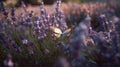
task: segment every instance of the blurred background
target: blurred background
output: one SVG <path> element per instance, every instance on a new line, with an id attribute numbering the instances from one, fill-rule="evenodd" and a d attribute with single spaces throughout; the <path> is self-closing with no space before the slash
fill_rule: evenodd
<path id="1" fill-rule="evenodd" d="M 82 21 L 83 17 L 84 19 L 86 15 L 86 11 L 87 13 L 88 11 L 91 16 L 93 20 L 92 19 L 93 24 L 93 28 L 95 28 L 99 25 L 94 22 L 98 22 L 95 20 L 98 15 L 103 14 L 107 14 L 110 18 L 110 16 L 115 15 L 119 17 L 120 17 L 120 4 L 119 6 L 120 0 L 62 0 L 62 2 L 61 9 L 63 10 L 66 17 L 66 21 L 68 26 L 71 27 L 73 25 L 75 25 Z M 55 8 L 54 4 L 55 6 L 55 1 L 57 0 L 23 0 L 21 1 L 25 1 L 24 2 L 26 6 L 28 11 L 34 11 L 35 15 L 39 16 L 40 15 L 40 11 L 39 6 L 41 1 L 43 1 L 45 5 L 45 7 L 48 13 L 51 14 L 55 11 L 53 9 Z M 0 0 L 1 1 L 3 1 L 5 6 L 9 8 L 14 7 L 16 7 L 17 8 L 16 13 L 17 16 L 21 14 L 22 13 L 24 13 L 24 11 L 21 7 L 21 3 L 20 2 L 21 0 Z M 2 15 L 1 16 L 2 18 Z"/>
<path id="2" fill-rule="evenodd" d="M 92 2 L 108 2 L 106 3 L 114 2 L 119 3 L 120 1 L 120 0 L 63 0 L 61 1 L 65 3 L 72 2 L 79 3 Z M 43 2 L 48 5 L 48 4 L 52 4 L 57 0 L 22 0 L 26 3 L 25 4 L 37 5 L 40 4 L 41 1 L 45 1 Z M 19 5 L 19 1 L 21 0 L 0 0 L 0 1 L 4 1 L 6 5 L 13 6 L 18 6 Z"/>
<path id="3" fill-rule="evenodd" d="M 94 23 L 93 26 L 95 26 L 92 28 L 96 28 L 98 24 L 95 23 L 96 22 L 98 21 L 94 20 L 95 18 L 96 20 L 96 16 L 97 16 L 104 13 L 105 14 L 107 14 L 109 16 L 115 15 L 119 17 L 120 17 L 120 4 L 119 6 L 120 0 L 62 0 L 62 3 L 61 8 L 64 12 L 64 13 L 66 16 L 66 21 L 68 25 L 68 26 L 72 27 L 70 26 L 75 25 L 82 21 L 83 17 L 84 19 L 86 15 L 86 12 L 90 12 L 89 13 L 93 19 L 92 22 Z M 57 0 L 23 0 L 26 6 L 28 11 L 34 11 L 35 15 L 39 16 L 40 14 L 39 10 L 40 12 L 39 6 L 41 1 L 43 1 L 45 5 L 45 7 L 47 11 L 49 14 L 53 13 L 54 10 L 53 9 L 55 8 L 54 4 L 55 6 L 55 1 Z M 3 1 L 5 6 L 9 8 L 14 7 L 16 7 L 17 8 L 16 13 L 17 16 L 22 13 L 24 13 L 23 8 L 22 10 L 20 1 L 22 0 L 0 0 L 1 1 Z"/>

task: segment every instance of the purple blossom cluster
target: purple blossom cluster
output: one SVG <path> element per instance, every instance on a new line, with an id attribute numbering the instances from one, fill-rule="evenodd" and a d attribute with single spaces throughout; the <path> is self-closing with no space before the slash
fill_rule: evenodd
<path id="1" fill-rule="evenodd" d="M 40 4 L 40 14 L 42 15 L 38 16 L 34 16 L 34 12 L 32 11 L 28 11 L 23 1 L 21 1 L 22 7 L 25 13 L 25 14 L 22 13 L 18 16 L 15 15 L 15 12 L 16 8 L 12 8 L 11 11 L 11 16 L 9 20 L 8 16 L 8 11 L 7 9 L 2 2 L 0 3 L 1 7 L 1 9 L 5 17 L 6 20 L 7 18 L 7 22 L 9 21 L 10 23 L 11 24 L 15 26 L 20 27 L 24 26 L 24 27 L 20 29 L 23 29 L 27 27 L 34 28 L 34 32 L 36 36 L 37 34 L 38 39 L 40 40 L 45 38 L 47 34 L 50 30 L 50 26 L 54 26 L 59 28 L 64 31 L 65 30 L 67 29 L 67 26 L 65 22 L 65 17 L 63 13 L 60 8 L 61 1 L 59 0 L 57 1 L 56 2 L 55 13 L 54 13 L 51 15 L 48 14 L 44 6 L 44 4 L 42 1 Z M 3 21 L 4 23 L 4 20 L 0 20 Z"/>
<path id="2" fill-rule="evenodd" d="M 6 59 L 4 61 L 4 66 L 9 67 L 15 67 L 14 58 L 20 61 L 22 64 L 21 59 L 27 58 L 27 61 L 28 65 L 32 65 L 33 63 L 33 66 L 28 66 L 29 67 L 39 67 L 37 66 L 41 65 L 41 67 L 91 67 L 120 67 L 120 18 L 115 16 L 108 17 L 110 16 L 106 14 L 100 14 L 96 20 L 98 21 L 99 25 L 95 30 L 93 29 L 91 21 L 92 21 L 92 17 L 90 16 L 89 12 L 86 13 L 86 17 L 77 25 L 72 25 L 75 26 L 72 31 L 66 32 L 70 29 L 66 30 L 68 28 L 66 23 L 65 20 L 66 18 L 63 12 L 60 8 L 61 2 L 61 0 L 57 0 L 55 6 L 55 12 L 50 15 L 47 12 L 42 1 L 40 4 L 40 16 L 35 16 L 33 11 L 28 11 L 26 6 L 25 6 L 24 2 L 21 1 L 21 6 L 23 9 L 25 13 L 21 13 L 20 15 L 16 16 L 15 11 L 16 13 L 16 8 L 11 8 L 10 11 L 10 17 L 8 16 L 9 12 L 9 10 L 5 7 L 3 3 L 0 3 L 1 11 L 0 11 L 4 16 L 4 18 L 0 18 L 0 48 L 3 44 L 4 48 L 3 46 L 4 51 L 0 51 L 8 55 Z M 59 34 L 60 31 L 60 38 L 59 36 L 57 42 L 57 38 L 53 40 L 51 39 L 52 37 L 51 32 L 51 26 L 53 27 L 52 28 L 56 28 L 57 34 L 55 31 L 55 35 Z M 68 37 L 70 38 L 63 37 L 67 34 L 71 34 Z M 67 43 L 65 43 L 65 40 L 67 40 Z M 62 34 L 63 36 L 62 38 L 61 36 Z M 14 57 L 11 56 L 13 55 Z M 24 66 L 24 61 L 23 64 Z"/>
<path id="3" fill-rule="evenodd" d="M 12 56 L 14 53 L 18 53 L 18 55 L 23 56 L 21 55 L 25 55 L 29 57 L 36 56 L 36 55 L 35 53 L 39 51 L 40 52 L 41 50 L 41 53 L 37 54 L 37 57 L 38 56 L 42 56 L 42 54 L 46 54 L 46 56 L 49 52 L 49 50 L 47 48 L 43 47 L 45 45 L 41 46 L 42 42 L 43 44 L 46 37 L 47 39 L 51 31 L 50 28 L 52 26 L 56 28 L 58 28 L 62 30 L 63 31 L 67 29 L 67 26 L 65 22 L 65 16 L 61 10 L 60 7 L 61 2 L 62 1 L 58 0 L 56 2 L 55 12 L 53 14 L 49 15 L 46 10 L 44 6 L 44 4 L 42 1 L 40 4 L 40 16 L 36 16 L 34 15 L 34 11 L 28 11 L 26 6 L 22 0 L 20 0 L 21 4 L 22 9 L 23 7 L 24 13 L 19 14 L 21 15 L 16 15 L 16 9 L 18 9 L 14 7 L 10 9 L 9 9 L 5 7 L 3 2 L 0 2 L 0 13 L 4 15 L 3 17 L 0 17 L 0 44 L 3 44 L 5 48 L 5 50 L 4 50 L 6 54 L 10 53 Z M 9 60 L 5 62 L 8 62 L 8 67 L 9 67 L 9 63 Z M 7 63 L 5 63 L 6 65 L 7 67 Z M 10 66 L 10 67 L 14 67 L 12 66 Z"/>
<path id="4" fill-rule="evenodd" d="M 63 10 L 62 12 L 60 8 L 61 2 L 62 1 L 58 0 L 56 1 L 55 12 L 51 15 L 51 19 L 53 20 L 49 21 L 53 24 L 49 24 L 59 28 L 63 31 L 65 31 L 67 28 L 67 26 L 65 22 L 65 16 L 63 12 Z"/>
<path id="5" fill-rule="evenodd" d="M 72 57 L 72 60 L 67 61 L 64 63 L 71 65 L 71 67 L 100 67 L 98 66 L 103 67 L 114 67 L 114 66 L 118 67 L 120 66 L 119 62 L 120 64 L 120 41 L 119 43 L 120 39 L 119 39 L 120 34 L 118 28 L 119 30 L 120 21 L 119 17 L 114 16 L 110 19 L 106 14 L 101 14 L 98 19 L 97 19 L 100 23 L 99 27 L 95 30 L 92 29 L 91 22 L 91 18 L 89 14 L 89 12 L 86 16 L 86 17 L 81 23 L 80 22 L 78 26 L 76 26 L 73 32 L 73 34 L 69 44 L 67 45 L 65 45 L 65 44 L 61 42 L 62 43 L 58 43 L 59 48 L 62 48 L 65 54 L 67 54 L 67 56 L 64 60 L 67 58 Z M 65 64 L 59 60 L 59 63 L 61 63 L 61 66 L 59 67 L 65 67 Z M 58 64 L 57 62 L 56 64 Z M 56 65 L 55 67 L 57 67 Z"/>

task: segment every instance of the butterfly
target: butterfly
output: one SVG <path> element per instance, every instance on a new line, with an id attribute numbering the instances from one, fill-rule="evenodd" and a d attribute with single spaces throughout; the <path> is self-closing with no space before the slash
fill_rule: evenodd
<path id="1" fill-rule="evenodd" d="M 53 34 L 52 35 L 57 38 L 69 36 L 70 32 L 71 32 L 72 28 L 69 28 L 62 32 L 62 30 L 60 28 L 52 26 L 50 26 L 50 30 L 51 30 Z"/>

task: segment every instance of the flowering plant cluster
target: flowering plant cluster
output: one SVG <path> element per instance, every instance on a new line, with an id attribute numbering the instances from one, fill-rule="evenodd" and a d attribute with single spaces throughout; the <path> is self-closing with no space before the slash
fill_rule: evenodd
<path id="1" fill-rule="evenodd" d="M 40 4 L 40 16 L 35 16 L 33 11 L 28 11 L 23 1 L 21 1 L 21 6 L 23 9 L 25 13 L 21 13 L 20 15 L 16 16 L 15 12 L 17 8 L 11 8 L 10 11 L 5 7 L 3 3 L 0 3 L 0 7 L 1 7 L 0 11 L 4 16 L 4 18 L 0 18 L 0 66 L 3 67 L 3 66 L 10 67 L 38 67 L 119 67 L 120 65 L 120 18 L 116 16 L 112 16 L 109 14 L 100 14 L 96 19 L 100 25 L 94 30 L 91 23 L 92 19 L 90 16 L 89 10 L 86 14 L 85 18 L 77 25 L 77 24 L 72 26 L 75 26 L 71 28 L 68 28 L 66 23 L 65 22 L 65 18 L 66 18 L 63 12 L 60 8 L 61 2 L 62 1 L 58 0 L 56 2 L 55 12 L 50 15 L 49 15 L 44 7 L 44 3 L 42 1 Z"/>
<path id="2" fill-rule="evenodd" d="M 57 49 L 55 43 L 56 45 L 58 41 L 62 41 L 64 39 L 59 37 L 63 34 L 61 33 L 67 29 L 67 26 L 65 22 L 65 18 L 64 13 L 61 11 L 60 6 L 61 2 L 62 1 L 58 0 L 56 2 L 55 12 L 53 14 L 49 15 L 46 10 L 43 2 L 41 2 L 40 7 L 40 16 L 35 16 L 33 11 L 28 11 L 26 7 L 26 6 L 22 0 L 21 2 L 21 6 L 23 9 L 25 13 L 21 13 L 20 15 L 16 16 L 16 8 L 14 8 L 14 7 L 10 9 L 6 8 L 2 2 L 0 3 L 1 9 L 0 13 L 1 13 L 5 16 L 2 18 L 1 16 L 0 21 L 0 47 L 2 48 L 0 51 L 2 56 L 0 57 L 5 58 L 6 54 L 10 55 L 8 56 L 12 55 L 15 60 L 16 61 L 22 65 L 24 66 L 26 61 L 29 63 L 33 62 L 32 64 L 36 64 L 37 66 L 40 62 L 44 67 L 45 63 L 51 64 L 49 65 L 53 64 L 53 60 L 60 54 L 61 54 L 59 49 Z M 8 61 L 13 59 L 11 57 L 7 59 Z M 28 58 L 32 58 L 30 62 L 28 60 Z M 23 62 L 21 61 L 22 57 L 25 62 Z M 48 60 L 48 62 L 44 62 L 47 60 Z M 65 41 L 67 41 L 68 40 L 64 40 Z M 7 65 L 7 63 L 4 64 Z M 21 59 L 19 59 L 20 57 Z M 27 65 L 29 65 L 28 63 Z"/>

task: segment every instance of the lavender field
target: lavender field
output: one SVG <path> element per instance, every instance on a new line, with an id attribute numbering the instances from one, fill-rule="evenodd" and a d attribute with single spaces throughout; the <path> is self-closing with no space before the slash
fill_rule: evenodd
<path id="1" fill-rule="evenodd" d="M 0 3 L 0 67 L 120 67 L 120 1 L 118 0 L 90 0 L 92 1 L 86 0 L 52 0 L 48 1 L 44 0 L 38 0 L 37 4 L 32 0 L 5 0 L 7 1 L 1 0 Z"/>

